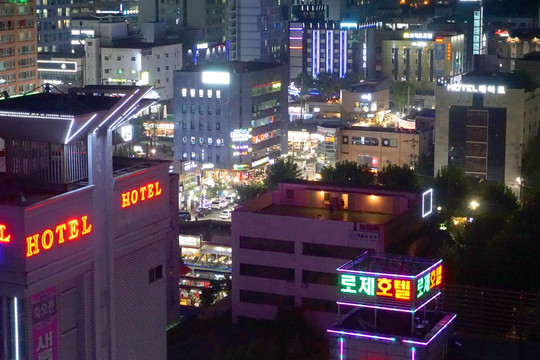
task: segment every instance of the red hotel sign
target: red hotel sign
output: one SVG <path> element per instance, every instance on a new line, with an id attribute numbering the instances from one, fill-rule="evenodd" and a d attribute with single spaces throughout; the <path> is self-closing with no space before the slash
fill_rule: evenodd
<path id="1" fill-rule="evenodd" d="M 54 231 L 50 229 L 45 229 L 42 233 L 35 234 L 26 238 L 26 257 L 30 257 L 39 253 L 41 249 L 46 250 L 50 250 L 53 246 L 63 244 L 66 240 L 73 241 L 84 235 L 89 234 L 92 230 L 92 225 L 88 221 L 88 216 L 82 216 L 79 221 L 78 218 L 70 220 L 64 223 L 58 224 L 54 229 Z"/>
<path id="2" fill-rule="evenodd" d="M 7 225 L 1 225 L 0 223 L 0 242 L 9 243 L 11 239 L 11 235 L 9 235 L 5 234 L 6 226 Z"/>
<path id="3" fill-rule="evenodd" d="M 150 183 L 139 188 L 128 191 L 121 194 L 122 208 L 126 208 L 133 205 L 137 204 L 138 202 L 148 200 L 161 195 L 162 193 L 162 189 L 160 186 L 160 182 Z"/>

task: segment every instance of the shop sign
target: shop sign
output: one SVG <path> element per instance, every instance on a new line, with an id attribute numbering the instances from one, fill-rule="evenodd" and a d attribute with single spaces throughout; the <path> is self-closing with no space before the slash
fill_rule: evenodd
<path id="1" fill-rule="evenodd" d="M 472 84 L 448 84 L 446 87 L 448 91 L 456 92 L 475 93 L 480 93 L 487 94 L 485 93 L 496 94 L 506 94 L 505 86 L 501 85 L 494 85 L 478 84 L 480 85 Z"/>
<path id="2" fill-rule="evenodd" d="M 359 274 L 339 273 L 339 291 L 343 294 L 360 295 L 377 298 L 388 298 L 400 301 L 409 301 L 415 298 L 421 298 L 436 287 L 441 285 L 442 279 L 442 265 L 439 265 L 437 268 L 418 278 L 403 278 L 398 274 L 380 274 L 383 276 L 370 276 Z"/>
<path id="3" fill-rule="evenodd" d="M 122 193 L 121 196 L 122 208 L 126 208 L 130 206 L 134 205 L 140 202 L 148 200 L 161 195 L 162 193 L 162 189 L 160 186 L 160 181 L 154 182 L 126 192 Z"/>
<path id="4" fill-rule="evenodd" d="M 82 236 L 89 234 L 92 230 L 92 226 L 88 220 L 88 216 L 82 216 L 80 219 L 76 218 L 57 225 L 53 228 L 49 228 L 39 233 L 26 237 L 26 257 L 28 258 L 37 254 L 42 250 L 49 251 L 55 244 L 59 245 L 65 243 L 66 239 L 68 242 L 76 240 Z"/>

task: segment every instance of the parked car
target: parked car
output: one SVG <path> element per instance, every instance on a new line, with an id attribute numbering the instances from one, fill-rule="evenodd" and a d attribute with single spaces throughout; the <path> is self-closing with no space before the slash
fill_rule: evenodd
<path id="1" fill-rule="evenodd" d="M 231 216 L 232 210 L 231 210 L 225 209 L 227 210 L 223 210 L 220 215 L 220 218 L 226 220 L 230 220 L 231 218 Z"/>
<path id="2" fill-rule="evenodd" d="M 210 213 L 211 211 L 211 209 L 209 208 L 198 208 L 195 213 L 197 217 L 204 217 Z"/>
<path id="3" fill-rule="evenodd" d="M 217 209 L 219 210 L 223 208 L 227 207 L 228 203 L 224 200 L 216 200 L 212 202 L 211 207 L 213 209 Z"/>
<path id="4" fill-rule="evenodd" d="M 179 221 L 183 221 L 186 222 L 191 220 L 191 215 L 189 211 L 180 211 L 179 214 Z"/>
<path id="5" fill-rule="evenodd" d="M 225 198 L 225 202 L 226 200 L 230 206 L 231 205 L 235 203 L 235 198 L 232 196 L 226 196 Z"/>

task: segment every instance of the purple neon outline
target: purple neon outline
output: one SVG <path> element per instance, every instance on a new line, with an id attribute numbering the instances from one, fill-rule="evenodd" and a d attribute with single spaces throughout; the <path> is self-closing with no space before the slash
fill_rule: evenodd
<path id="1" fill-rule="evenodd" d="M 416 276 L 410 275 L 392 274 L 371 272 L 359 270 L 353 270 L 337 269 L 338 272 L 347 272 L 351 273 L 358 274 L 373 276 L 381 276 L 390 277 L 401 278 L 410 279 L 414 280 Z"/>
<path id="2" fill-rule="evenodd" d="M 377 340 L 388 341 L 393 342 L 397 340 L 396 338 L 383 337 L 375 335 L 371 335 L 359 333 L 355 333 L 339 330 L 337 330 L 327 329 L 327 332 L 332 333 L 343 335 L 347 335 L 361 337 Z"/>
<path id="3" fill-rule="evenodd" d="M 302 37 L 294 36 L 290 36 L 289 39 L 292 40 L 301 40 L 304 38 Z"/>
<path id="4" fill-rule="evenodd" d="M 292 31 L 301 31 L 304 29 L 301 27 L 290 27 L 289 30 Z"/>
<path id="5" fill-rule="evenodd" d="M 434 268 L 435 268 L 439 265 L 442 264 L 442 259 L 440 259 L 440 260 L 425 270 L 415 276 L 414 279 L 421 277 L 426 273 L 430 271 Z"/>
<path id="6" fill-rule="evenodd" d="M 411 360 L 416 360 L 416 349 L 413 347 L 411 347 Z"/>
<path id="7" fill-rule="evenodd" d="M 340 344 L 340 360 L 343 360 L 344 358 L 344 338 L 342 337 L 339 338 Z"/>
<path id="8" fill-rule="evenodd" d="M 444 329 L 450 325 L 457 316 L 455 313 L 454 316 L 449 320 L 447 322 L 444 326 L 440 329 L 426 342 L 421 342 L 413 340 L 402 340 L 403 343 L 413 344 L 421 346 L 426 346 L 438 336 Z"/>
<path id="9" fill-rule="evenodd" d="M 404 309 L 374 305 L 370 305 L 354 303 L 351 303 L 343 301 L 337 301 L 338 306 L 339 305 L 345 305 L 357 307 L 377 309 L 387 310 L 394 311 L 410 313 L 415 313 L 421 308 L 428 304 L 441 294 L 441 291 L 435 294 L 430 298 L 420 305 L 414 309 Z"/>

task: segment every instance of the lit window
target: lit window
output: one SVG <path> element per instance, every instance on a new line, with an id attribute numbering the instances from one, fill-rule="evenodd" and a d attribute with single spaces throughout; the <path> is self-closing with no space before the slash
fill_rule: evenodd
<path id="1" fill-rule="evenodd" d="M 216 98 L 220 99 L 221 97 L 221 91 L 220 90 L 216 90 Z"/>
<path id="2" fill-rule="evenodd" d="M 184 88 L 181 90 L 182 96 L 183 97 L 187 97 L 187 90 L 188 89 Z"/>
<path id="3" fill-rule="evenodd" d="M 195 97 L 195 89 L 190 89 L 190 95 L 191 97 Z"/>
<path id="4" fill-rule="evenodd" d="M 212 90 L 207 90 L 207 96 L 208 98 L 212 98 L 213 94 Z"/>
<path id="5" fill-rule="evenodd" d="M 204 90 L 203 89 L 199 89 L 199 96 L 200 98 L 204 97 Z"/>

